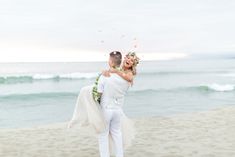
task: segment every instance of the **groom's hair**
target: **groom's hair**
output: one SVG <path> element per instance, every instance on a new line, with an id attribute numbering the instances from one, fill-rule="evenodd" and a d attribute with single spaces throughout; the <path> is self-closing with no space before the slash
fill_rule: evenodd
<path id="1" fill-rule="evenodd" d="M 121 52 L 117 51 L 114 51 L 110 53 L 110 58 L 111 58 L 115 65 L 116 66 L 118 66 L 118 68 L 121 64 L 122 60 L 122 56 Z"/>

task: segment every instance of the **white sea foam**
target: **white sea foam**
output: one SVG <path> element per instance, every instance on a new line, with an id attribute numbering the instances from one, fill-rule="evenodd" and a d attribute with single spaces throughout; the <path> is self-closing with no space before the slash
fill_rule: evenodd
<path id="1" fill-rule="evenodd" d="M 233 91 L 235 89 L 235 85 L 229 84 L 224 85 L 213 83 L 215 84 L 208 85 L 208 88 L 212 90 L 220 92 Z"/>
<path id="2" fill-rule="evenodd" d="M 92 73 L 72 73 L 56 74 L 39 74 L 41 73 L 35 74 L 26 74 L 8 75 L 0 76 L 0 79 L 6 80 L 10 79 L 10 80 L 15 82 L 19 81 L 23 81 L 25 78 L 25 82 L 26 81 L 31 78 L 31 79 L 36 80 L 45 80 L 57 78 L 60 79 L 89 79 L 94 78 L 99 75 L 97 74 L 99 73 L 90 72 Z"/>
<path id="3" fill-rule="evenodd" d="M 51 79 L 56 77 L 56 75 L 54 74 L 35 74 L 31 77 L 34 79 L 39 79 L 37 80 L 44 79 Z"/>

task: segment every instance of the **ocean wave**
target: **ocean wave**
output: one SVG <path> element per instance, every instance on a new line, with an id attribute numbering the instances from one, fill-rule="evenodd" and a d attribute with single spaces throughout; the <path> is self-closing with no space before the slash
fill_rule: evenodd
<path id="1" fill-rule="evenodd" d="M 21 75 L 16 75 L 0 76 L 0 84 L 9 84 L 20 83 L 24 83 L 36 81 L 45 80 L 57 80 L 55 81 L 70 79 L 68 80 L 75 79 L 90 79 L 94 78 L 98 76 L 98 73 L 69 73 L 65 74 L 43 74 Z"/>
<path id="2" fill-rule="evenodd" d="M 39 74 L 41 73 L 35 74 L 26 74 L 6 75 L 0 75 L 0 84 L 7 84 L 24 83 L 28 83 L 36 81 L 51 81 L 70 80 L 88 79 L 92 79 L 98 76 L 98 73 L 96 72 L 87 72 L 89 73 L 81 72 L 76 72 L 74 73 L 54 74 L 53 73 L 45 74 Z M 193 71 L 160 71 L 158 72 L 139 72 L 138 74 L 140 77 L 145 76 L 160 76 L 177 75 L 181 75 L 200 74 L 207 74 L 211 73 L 216 74 L 222 76 L 231 77 L 235 77 L 235 73 L 228 73 L 224 71 L 216 71 L 212 72 L 200 71 L 191 72 Z"/>
<path id="3" fill-rule="evenodd" d="M 203 85 L 188 87 L 183 87 L 168 89 L 150 89 L 134 90 L 130 90 L 128 93 L 128 95 L 139 95 L 139 94 L 143 95 L 148 94 L 152 94 L 168 92 L 176 93 L 179 92 L 203 92 L 231 92 L 235 91 L 235 85 L 229 84 L 225 85 L 217 84 L 211 84 L 209 85 Z M 78 92 L 42 92 L 38 93 L 20 93 L 4 94 L 0 95 L 0 99 L 25 99 L 23 100 L 27 99 L 50 98 L 61 97 L 72 96 L 76 96 L 80 93 Z"/>
<path id="4" fill-rule="evenodd" d="M 26 100 L 31 99 L 48 98 L 65 97 L 70 96 L 74 96 L 78 95 L 78 93 L 72 92 L 42 92 L 40 93 L 18 93 L 6 94 L 0 95 L 0 99 L 2 100 L 9 99 L 16 100 L 14 99 L 19 99 Z"/>
<path id="5" fill-rule="evenodd" d="M 211 90 L 221 92 L 225 92 L 234 91 L 235 87 L 235 85 L 231 84 L 227 84 L 223 85 L 219 84 L 213 84 L 206 86 L 209 90 Z"/>
<path id="6" fill-rule="evenodd" d="M 219 84 L 213 83 L 215 84 L 203 85 L 194 86 L 186 87 L 182 87 L 167 89 L 149 89 L 137 90 L 133 90 L 129 93 L 136 94 L 134 93 L 139 94 L 150 93 L 154 93 L 159 92 L 157 93 L 164 92 L 187 92 L 191 91 L 200 92 L 230 92 L 235 91 L 235 85 L 231 84 L 224 84 L 226 85 Z"/>

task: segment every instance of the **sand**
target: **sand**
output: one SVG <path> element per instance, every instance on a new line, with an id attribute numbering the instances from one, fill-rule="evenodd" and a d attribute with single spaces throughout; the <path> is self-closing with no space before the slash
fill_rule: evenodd
<path id="1" fill-rule="evenodd" d="M 168 117 L 158 117 L 134 119 L 136 124 L 137 132 L 136 138 L 132 146 L 125 151 L 125 157 L 235 157 L 235 107 L 225 107 L 207 111 L 175 115 Z M 0 157 L 99 157 L 98 146 L 97 140 L 89 128 L 82 128 L 77 127 L 71 130 L 66 129 L 66 123 L 59 124 L 19 129 L 0 129 Z"/>

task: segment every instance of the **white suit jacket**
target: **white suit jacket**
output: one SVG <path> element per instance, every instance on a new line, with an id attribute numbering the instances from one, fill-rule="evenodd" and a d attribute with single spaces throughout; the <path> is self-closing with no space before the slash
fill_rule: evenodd
<path id="1" fill-rule="evenodd" d="M 101 100 L 101 106 L 104 107 L 122 107 L 124 103 L 124 98 L 129 88 L 130 84 L 130 83 L 122 78 L 118 75 L 114 73 L 112 73 L 110 77 L 100 76 L 98 83 L 97 89 L 99 93 L 102 93 Z"/>

